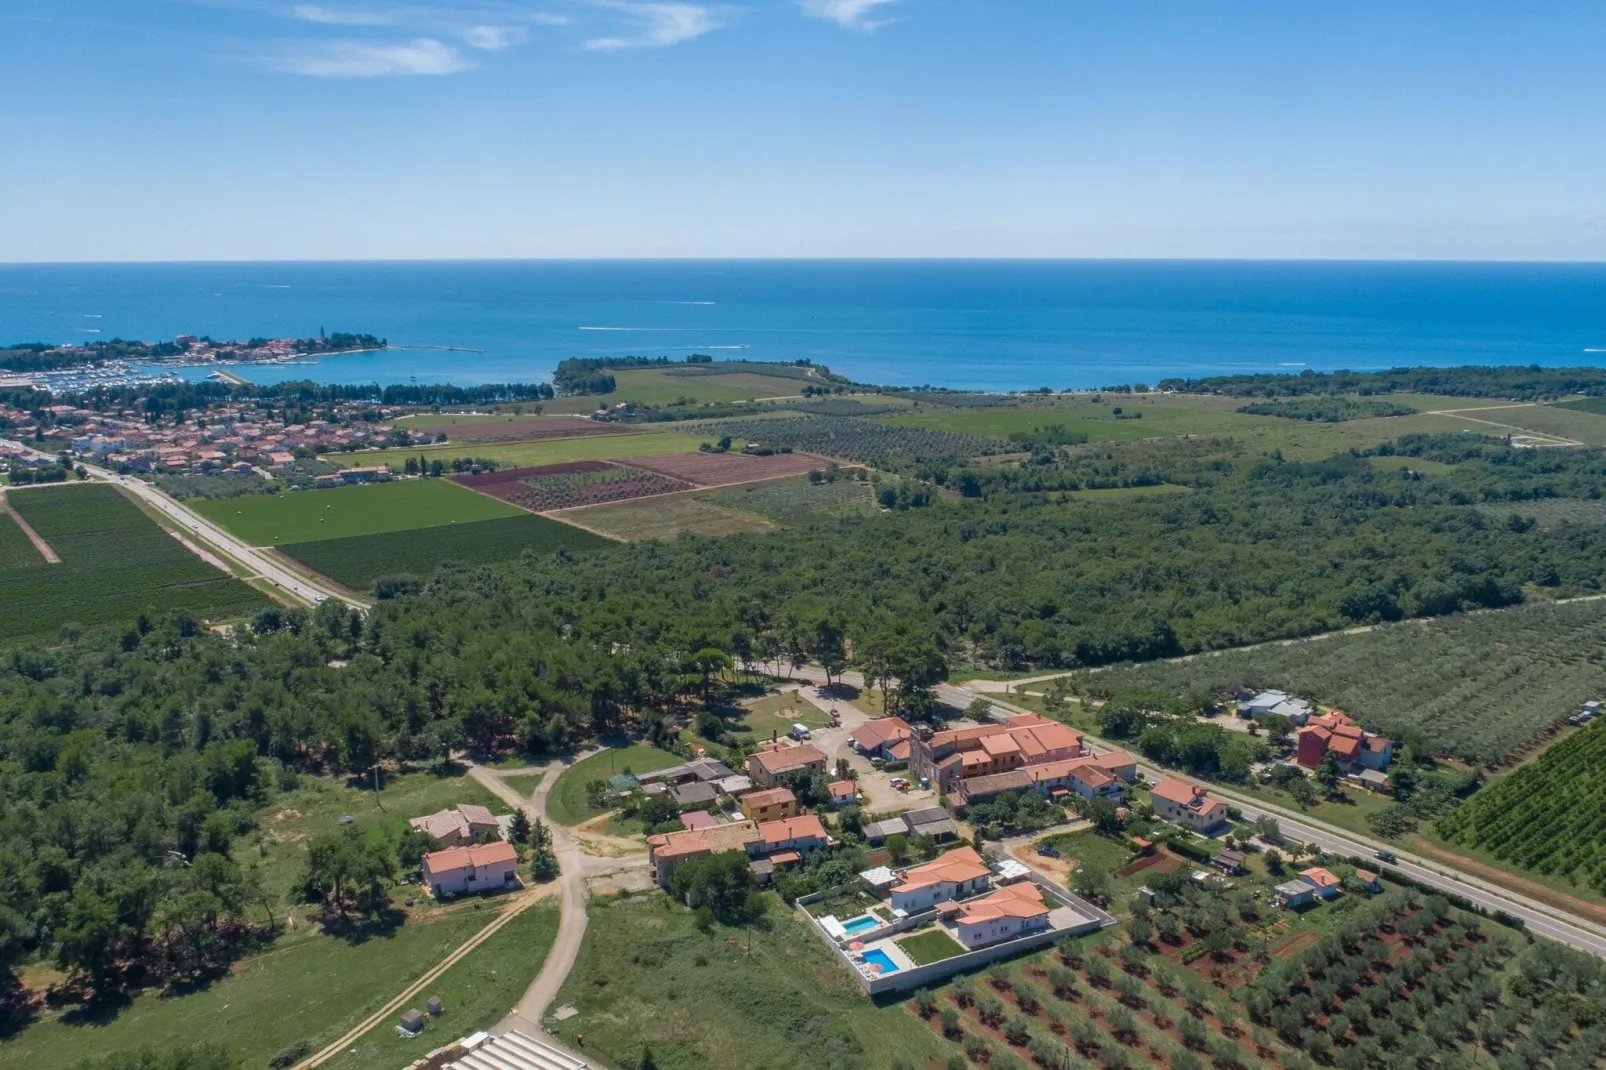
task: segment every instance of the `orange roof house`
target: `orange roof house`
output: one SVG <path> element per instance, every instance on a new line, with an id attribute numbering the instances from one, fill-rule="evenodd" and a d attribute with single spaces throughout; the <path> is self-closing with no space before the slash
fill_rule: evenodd
<path id="1" fill-rule="evenodd" d="M 1083 734 L 1058 722 L 1032 713 L 1011 717 L 1003 721 L 935 733 L 928 741 L 911 738 L 911 769 L 919 777 L 932 779 L 939 791 L 947 791 L 955 779 L 991 775 L 1026 766 L 1081 756 L 1083 752 Z"/>
<path id="2" fill-rule="evenodd" d="M 1181 779 L 1167 778 L 1150 788 L 1150 800 L 1157 814 L 1165 819 L 1175 821 L 1195 831 L 1207 831 L 1227 820 L 1227 803 L 1208 795 L 1204 788 Z"/>
<path id="3" fill-rule="evenodd" d="M 992 873 L 977 851 L 968 846 L 952 849 L 932 861 L 906 870 L 891 891 L 892 907 L 910 912 L 929 908 L 943 901 L 971 895 L 985 888 Z"/>
<path id="4" fill-rule="evenodd" d="M 912 734 L 912 727 L 901 718 L 893 716 L 870 720 L 850 733 L 850 737 L 866 754 L 888 756 L 886 752 L 891 746 L 908 740 Z"/>
<path id="5" fill-rule="evenodd" d="M 985 896 L 959 905 L 954 924 L 959 941 L 969 950 L 1014 937 L 1023 932 L 1048 926 L 1050 909 L 1037 886 L 1030 882 L 1021 882 L 1004 887 Z"/>
<path id="6" fill-rule="evenodd" d="M 760 751 L 748 757 L 747 774 L 752 780 L 767 787 L 774 787 L 782 775 L 800 771 L 825 771 L 828 757 L 821 751 L 810 745 L 804 744 L 790 747 L 776 747 Z"/>

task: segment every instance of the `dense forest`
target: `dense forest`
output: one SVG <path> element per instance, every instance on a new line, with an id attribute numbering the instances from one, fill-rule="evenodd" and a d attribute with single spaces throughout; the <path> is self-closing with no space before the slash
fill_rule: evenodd
<path id="1" fill-rule="evenodd" d="M 1156 388 L 1176 392 L 1274 398 L 1324 394 L 1382 394 L 1395 392 L 1533 400 L 1575 394 L 1606 395 L 1606 367 L 1546 368 L 1535 366 L 1509 366 L 1410 367 L 1374 372 L 1339 371 L 1325 374 L 1307 370 L 1296 375 L 1267 373 L 1207 377 L 1198 379 L 1171 378 L 1160 381 Z"/>

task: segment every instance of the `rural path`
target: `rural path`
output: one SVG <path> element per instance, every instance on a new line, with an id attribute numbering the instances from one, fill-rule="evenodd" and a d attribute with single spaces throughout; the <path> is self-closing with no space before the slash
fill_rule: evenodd
<path id="1" fill-rule="evenodd" d="M 321 585 L 279 563 L 267 553 L 240 540 L 156 488 L 136 478 L 125 476 L 100 468 L 86 465 L 87 469 L 100 479 L 119 487 L 178 526 L 187 535 L 193 535 L 219 549 L 226 556 L 262 578 L 289 598 L 312 606 L 333 597 L 361 610 L 369 608 L 368 602 Z"/>
<path id="2" fill-rule="evenodd" d="M 16 525 L 29 540 L 45 561 L 50 564 L 60 564 L 60 558 L 50 546 L 15 509 L 10 507 L 4 490 L 0 490 L 0 514 L 8 514 Z"/>
<path id="3" fill-rule="evenodd" d="M 458 962 L 478 947 L 530 906 L 548 897 L 546 889 L 537 888 L 517 895 L 500 914 L 377 1011 L 338 1039 L 295 1065 L 291 1070 L 311 1070 L 336 1056 L 366 1033 L 394 1014 Z"/>
<path id="4" fill-rule="evenodd" d="M 1423 884 L 1468 899 L 1491 911 L 1498 910 L 1519 918 L 1535 932 L 1601 958 L 1606 958 L 1606 926 L 1449 866 L 1436 863 L 1381 842 L 1340 829 L 1298 813 L 1248 797 L 1213 783 L 1210 790 L 1235 806 L 1250 820 L 1263 816 L 1275 817 L 1285 837 L 1314 844 L 1332 853 L 1365 857 L 1381 850 L 1391 851 L 1396 857 L 1393 868 Z M 978 695 L 973 691 L 943 683 L 936 688 L 937 697 L 946 704 L 964 710 Z M 1182 774 L 1164 770 L 1140 760 L 1139 773 L 1152 780 Z M 792 669 L 792 677 L 823 681 L 825 671 L 811 667 Z M 851 671 L 837 676 L 843 683 L 864 687 L 863 674 Z M 1011 713 L 1034 712 L 988 695 L 989 701 Z M 1088 734 L 1088 743 L 1107 749 L 1124 749 L 1113 743 Z"/>
<path id="5" fill-rule="evenodd" d="M 560 870 L 561 913 L 558 933 L 539 973 L 517 1005 L 490 1031 L 500 1035 L 516 1028 L 533 1034 L 543 1032 L 542 1019 L 576 963 L 587 926 L 587 879 L 646 865 L 647 855 L 640 854 L 619 858 L 596 858 L 585 855 L 568 829 L 546 820 L 546 798 L 566 767 L 590 754 L 581 754 L 521 771 L 525 774 L 540 772 L 545 775 L 527 798 L 505 782 L 503 772 L 472 764 L 468 774 L 509 805 L 522 809 L 532 822 L 544 820 Z"/>

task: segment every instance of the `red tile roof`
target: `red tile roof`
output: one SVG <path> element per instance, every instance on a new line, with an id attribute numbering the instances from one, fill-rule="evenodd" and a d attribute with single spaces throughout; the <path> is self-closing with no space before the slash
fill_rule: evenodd
<path id="1" fill-rule="evenodd" d="M 422 860 L 424 868 L 430 873 L 439 873 L 455 869 L 474 868 L 501 863 L 516 862 L 517 856 L 514 846 L 504 841 L 494 841 L 488 844 L 448 848 L 441 851 L 424 854 Z"/>

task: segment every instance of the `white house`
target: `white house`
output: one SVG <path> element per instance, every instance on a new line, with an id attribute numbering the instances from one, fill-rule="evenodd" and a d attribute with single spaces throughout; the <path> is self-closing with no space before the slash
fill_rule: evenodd
<path id="1" fill-rule="evenodd" d="M 977 894 L 988 886 L 991 871 L 977 852 L 970 847 L 960 847 L 949 851 L 932 861 L 905 871 L 899 884 L 894 886 L 890 894 L 892 908 L 911 914 L 932 908 L 939 903 Z"/>
<path id="2" fill-rule="evenodd" d="M 499 890 L 516 879 L 517 855 L 512 845 L 504 841 L 496 841 L 484 845 L 456 847 L 424 854 L 422 861 L 422 873 L 424 882 L 434 896 Z"/>
<path id="3" fill-rule="evenodd" d="M 1203 788 L 1183 780 L 1170 778 L 1161 781 L 1150 790 L 1150 801 L 1157 815 L 1166 820 L 1174 821 L 1196 832 L 1207 832 L 1226 822 L 1228 806 L 1225 802 L 1207 794 Z"/>
<path id="4" fill-rule="evenodd" d="M 984 897 L 959 905 L 955 920 L 956 933 L 960 942 L 970 950 L 1015 937 L 1025 932 L 1046 927 L 1049 923 L 1049 908 L 1036 885 L 1028 881 L 1006 886 Z"/>

